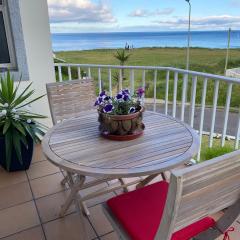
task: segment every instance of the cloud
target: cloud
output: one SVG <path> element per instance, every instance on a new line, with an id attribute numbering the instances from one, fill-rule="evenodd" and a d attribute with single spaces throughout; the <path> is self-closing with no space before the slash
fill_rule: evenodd
<path id="1" fill-rule="evenodd" d="M 200 29 L 219 30 L 223 30 L 230 27 L 235 28 L 240 28 L 240 16 L 221 15 L 219 16 L 210 16 L 206 17 L 192 18 L 191 21 L 191 25 L 193 29 Z M 164 27 L 168 27 L 170 29 L 179 29 L 186 28 L 188 25 L 188 19 L 186 18 L 179 18 L 175 20 L 159 21 L 153 21 L 153 23 L 155 23 L 159 25 Z"/>
<path id="2" fill-rule="evenodd" d="M 133 11 L 128 15 L 131 17 L 152 17 L 162 15 L 169 15 L 173 13 L 174 11 L 174 9 L 172 8 L 167 8 L 163 9 L 158 9 L 154 11 L 152 11 L 144 9 L 137 9 Z"/>
<path id="3" fill-rule="evenodd" d="M 128 15 L 131 17 L 147 17 L 149 14 L 147 10 L 137 9 L 135 10 Z"/>
<path id="4" fill-rule="evenodd" d="M 97 3 L 92 2 L 92 0 L 48 0 L 49 10 L 50 19 L 51 23 L 75 22 L 84 23 L 116 23 L 117 21 L 115 17 L 114 17 L 110 8 L 102 2 L 100 1 Z"/>

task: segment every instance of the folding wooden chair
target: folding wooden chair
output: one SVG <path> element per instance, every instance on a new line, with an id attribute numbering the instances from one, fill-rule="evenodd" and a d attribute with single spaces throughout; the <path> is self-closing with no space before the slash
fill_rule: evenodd
<path id="1" fill-rule="evenodd" d="M 92 79 L 83 79 L 81 80 L 66 81 L 64 82 L 50 83 L 46 85 L 47 91 L 52 120 L 54 125 L 63 121 L 70 118 L 74 118 L 80 116 L 82 112 L 93 109 L 94 103 L 96 98 L 96 94 L 94 84 Z"/>
<path id="2" fill-rule="evenodd" d="M 230 226 L 237 218 L 240 213 L 240 151 L 234 152 L 188 168 L 172 171 L 170 182 L 162 181 L 131 192 L 120 195 L 109 200 L 104 206 L 104 211 L 114 228 L 120 239 L 137 240 L 187 240 L 191 239 L 200 240 L 213 240 L 225 233 L 227 235 Z M 224 214 L 217 222 L 210 216 L 224 209 Z"/>

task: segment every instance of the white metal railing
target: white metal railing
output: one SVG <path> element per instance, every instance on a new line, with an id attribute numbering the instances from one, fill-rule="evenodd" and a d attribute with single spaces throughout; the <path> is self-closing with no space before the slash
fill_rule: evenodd
<path id="1" fill-rule="evenodd" d="M 227 134 L 230 110 L 231 110 L 231 102 L 233 86 L 239 86 L 240 92 L 240 79 L 211 74 L 200 72 L 190 71 L 169 67 L 139 66 L 96 65 L 94 64 L 79 64 L 57 63 L 55 65 L 57 72 L 56 77 L 59 81 L 76 79 L 80 79 L 86 77 L 92 77 L 98 80 L 98 89 L 100 93 L 103 89 L 108 90 L 111 96 L 116 89 L 129 88 L 132 92 L 138 84 L 145 88 L 150 83 L 153 89 L 151 100 L 153 111 L 161 111 L 165 114 L 169 114 L 182 120 L 188 123 L 198 131 L 202 143 L 202 136 L 207 133 L 209 136 L 208 146 L 212 148 L 214 136 L 218 135 L 221 136 L 221 145 L 224 146 L 226 137 L 229 137 L 235 140 L 235 147 L 237 150 L 239 146 L 240 128 L 240 107 L 236 122 L 234 125 L 234 130 L 231 134 Z M 226 86 L 226 96 L 224 109 L 222 127 L 216 130 L 216 121 L 218 113 L 218 103 L 220 86 L 223 82 Z M 209 124 L 209 131 L 204 130 L 206 107 L 206 100 L 208 92 L 211 88 L 209 83 L 212 83 L 213 89 L 213 96 L 210 110 L 211 114 Z M 164 97 L 158 98 L 158 84 L 164 83 Z M 196 102 L 197 91 L 201 91 L 201 98 L 198 105 Z M 195 125 L 195 115 L 198 109 L 199 113 L 199 124 Z M 118 77 L 114 87 L 113 72 Z M 159 83 L 159 74 L 166 74 Z M 152 78 L 146 76 L 149 71 L 152 73 Z M 125 81 L 126 70 L 128 73 L 129 78 Z M 161 104 L 162 108 L 158 106 L 160 99 L 162 99 Z M 172 100 L 170 101 L 169 96 L 172 91 Z M 188 108 L 190 114 L 185 114 Z M 200 159 L 200 149 L 197 159 Z M 170 89 L 170 83 L 172 83 L 172 89 Z M 108 89 L 106 89 L 105 85 L 108 85 Z M 240 105 L 240 96 L 239 98 L 239 107 Z M 75 76 L 72 75 L 74 70 Z M 198 83 L 201 83 L 200 88 Z M 189 89 L 190 85 L 191 91 Z"/>

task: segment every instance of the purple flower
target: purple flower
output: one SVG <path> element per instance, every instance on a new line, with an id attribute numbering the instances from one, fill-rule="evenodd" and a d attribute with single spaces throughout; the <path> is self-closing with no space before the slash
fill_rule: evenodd
<path id="1" fill-rule="evenodd" d="M 138 92 L 136 92 L 138 97 L 141 98 L 145 92 L 143 88 L 141 87 L 136 91 Z"/>
<path id="2" fill-rule="evenodd" d="M 98 95 L 101 97 L 105 96 L 107 94 L 105 93 L 107 92 L 103 91 Z"/>
<path id="3" fill-rule="evenodd" d="M 131 107 L 129 110 L 129 113 L 134 113 L 136 111 L 135 107 Z"/>
<path id="4" fill-rule="evenodd" d="M 107 113 L 113 112 L 112 111 L 114 108 L 112 104 L 107 104 L 103 109 L 104 112 Z"/>
<path id="5" fill-rule="evenodd" d="M 111 98 L 108 96 L 104 96 L 104 101 L 109 101 Z"/>
<path id="6" fill-rule="evenodd" d="M 128 95 L 124 95 L 123 99 L 124 101 L 128 101 L 130 99 Z"/>
<path id="7" fill-rule="evenodd" d="M 103 102 L 103 98 L 102 97 L 98 97 L 94 105 L 95 106 L 101 105 Z"/>
<path id="8" fill-rule="evenodd" d="M 116 95 L 116 99 L 119 100 L 123 98 L 123 95 L 120 93 Z"/>
<path id="9" fill-rule="evenodd" d="M 124 89 L 126 90 L 122 90 L 122 94 L 125 95 L 129 95 L 130 93 L 128 89 Z"/>
<path id="10" fill-rule="evenodd" d="M 96 100 L 94 106 L 99 106 L 100 104 L 98 100 Z"/>

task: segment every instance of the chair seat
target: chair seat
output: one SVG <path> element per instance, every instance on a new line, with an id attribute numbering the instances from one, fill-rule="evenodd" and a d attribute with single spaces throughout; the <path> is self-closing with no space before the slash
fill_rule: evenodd
<path id="1" fill-rule="evenodd" d="M 157 232 L 163 213 L 167 196 L 169 183 L 162 181 L 131 192 L 120 195 L 111 199 L 106 202 L 113 214 L 132 240 L 153 240 Z M 215 221 L 211 218 L 207 217 L 173 234 L 171 240 L 188 240 L 215 225 Z"/>

